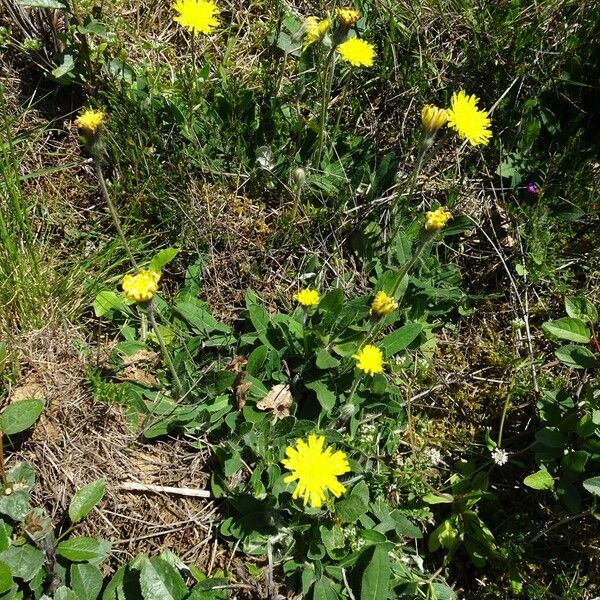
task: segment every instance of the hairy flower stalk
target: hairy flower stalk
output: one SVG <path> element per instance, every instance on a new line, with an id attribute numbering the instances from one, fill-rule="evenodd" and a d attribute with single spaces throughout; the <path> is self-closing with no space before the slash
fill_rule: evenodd
<path id="1" fill-rule="evenodd" d="M 101 160 L 103 149 L 102 130 L 105 120 L 105 115 L 102 111 L 90 109 L 85 109 L 77 118 L 75 122 L 84 140 L 93 161 L 95 173 L 99 184 L 102 195 L 109 209 L 114 226 L 120 239 L 126 253 L 135 271 L 139 271 L 139 267 L 134 257 L 123 231 L 118 213 L 115 206 L 110 197 L 104 177 L 102 167 L 102 160 Z"/>
<path id="2" fill-rule="evenodd" d="M 351 27 L 360 19 L 360 15 L 356 10 L 347 8 L 337 8 L 337 15 L 338 26 L 331 38 L 331 48 L 322 67 L 323 77 L 318 136 L 316 149 L 313 159 L 313 166 L 316 170 L 319 167 L 322 155 L 325 137 L 325 131 L 327 123 L 327 113 L 329 106 L 337 54 L 352 67 L 372 67 L 374 63 L 375 49 L 369 42 L 355 37 L 349 38 L 348 34 Z M 345 88 L 342 94 L 342 100 L 345 99 Z"/>
<path id="3" fill-rule="evenodd" d="M 183 388 L 180 380 L 169 352 L 166 346 L 165 342 L 155 318 L 155 310 L 154 297 L 146 304 L 148 318 L 154 333 L 159 343 L 163 357 L 168 366 L 171 373 L 176 390 L 177 398 L 180 398 L 183 394 Z"/>

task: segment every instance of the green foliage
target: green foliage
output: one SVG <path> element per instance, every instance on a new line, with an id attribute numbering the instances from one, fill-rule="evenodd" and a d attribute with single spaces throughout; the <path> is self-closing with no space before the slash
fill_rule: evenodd
<path id="1" fill-rule="evenodd" d="M 50 306 L 70 317 L 72 303 L 88 306 L 119 336 L 105 371 L 92 370 L 87 378 L 97 401 L 122 404 L 131 430 L 150 441 L 171 434 L 206 438 L 212 450 L 210 487 L 224 514 L 218 530 L 240 553 L 270 560 L 292 589 L 308 598 L 456 598 L 444 577 L 463 588 L 496 578 L 501 586 L 474 594 L 546 597 L 535 542 L 549 519 L 596 514 L 599 457 L 598 356 L 597 270 L 585 255 L 597 245 L 587 229 L 597 198 L 597 52 L 594 48 L 597 8 L 588 2 L 522 3 L 357 2 L 363 17 L 350 29 L 334 27 L 308 47 L 298 6 L 257 1 L 249 9 L 251 27 L 224 24 L 213 44 L 182 36 L 128 48 L 126 38 L 145 35 L 110 15 L 54 0 L 36 0 L 19 3 L 65 26 L 47 39 L 26 39 L 21 46 L 59 86 L 82 86 L 109 114 L 104 136 L 107 177 L 140 263 L 162 273 L 161 288 L 150 304 L 134 304 L 115 288 L 125 270 L 120 246 L 67 262 L 63 255 L 79 255 L 80 247 L 71 240 L 54 253 L 55 231 L 45 236 L 46 221 L 59 218 L 21 191 L 28 155 L 9 134 L 1 146 L 0 303 L 6 310 L 6 332 L 46 326 Z M 98 568 L 111 552 L 109 542 L 55 530 L 43 512 L 30 506 L 31 470 L 7 473 L 7 492 L 0 497 L 0 594 L 62 598 L 224 598 L 225 572 L 208 579 L 170 553 L 134 559 L 105 580 Z M 319 304 L 308 309 L 290 306 L 289 297 L 245 289 L 243 310 L 230 324 L 214 317 L 199 280 L 205 270 L 218 277 L 217 255 L 234 238 L 252 241 L 254 230 L 211 231 L 217 220 L 226 219 L 231 197 L 262 204 L 274 230 L 256 254 L 275 257 L 281 281 L 308 281 L 324 290 Z M 348 455 L 352 472 L 344 477 L 345 493 L 316 510 L 293 499 L 281 461 L 288 446 L 315 431 Z M 424 101 L 446 106 L 453 91 L 463 88 L 481 97 L 481 106 L 494 107 L 492 144 L 480 153 L 448 148 L 442 135 L 428 156 L 419 141 L 418 114 Z M 487 257 L 486 239 L 510 274 L 515 294 L 525 290 L 528 348 L 524 354 L 518 321 L 509 344 L 500 318 L 490 338 L 505 350 L 504 372 L 494 374 L 486 331 L 488 310 L 506 315 L 506 306 L 490 302 L 504 296 L 504 281 Z M 331 51 L 342 38 L 358 35 L 375 43 L 378 57 L 373 69 L 352 69 Z M 44 407 L 39 399 L 11 402 L 0 415 L 2 433 L 12 436 L 28 430 Z M 438 245 L 423 229 L 417 211 L 443 201 L 456 213 Z M 71 525 L 79 524 L 104 497 L 101 479 L 78 490 L 67 509 Z M 381 349 L 387 366 L 373 377 L 360 372 L 353 357 L 367 342 Z M 401 306 L 379 320 L 369 313 L 375 291 L 391 293 Z M 538 307 L 552 303 L 556 293 L 566 295 L 565 312 L 537 326 Z M 476 340 L 457 377 L 452 368 L 465 334 Z M 554 589 L 576 597 L 574 579 L 558 572 Z M 443 450 L 444 462 L 429 460 L 422 447 L 433 442 Z M 538 331 L 547 337 L 560 364 L 546 359 Z M 461 413 L 463 437 L 457 447 L 454 414 Z M 182 58 L 173 52 L 177 41 L 192 42 Z M 474 206 L 479 228 L 459 209 Z M 143 252 L 149 242 L 164 248 L 152 257 Z M 488 236 L 487 210 L 491 205 L 496 214 Z M 0 373 L 7 359 L 6 347 L 0 344 Z M 100 226 L 88 235 L 93 239 L 107 235 Z M 7 32 L 0 32 L 0 45 L 13 43 Z M 209 206 L 222 193 L 224 209 Z M 469 367 L 480 389 L 470 390 Z M 55 574 L 48 556 L 60 556 Z M 556 573 L 555 558 L 543 565 Z"/>
<path id="2" fill-rule="evenodd" d="M 571 368 L 582 369 L 594 369 L 600 366 L 597 354 L 600 352 L 600 346 L 595 334 L 594 326 L 598 320 L 598 313 L 596 307 L 590 301 L 583 297 L 567 297 L 565 299 L 565 310 L 569 316 L 543 323 L 542 330 L 552 340 L 564 340 L 586 344 L 591 344 L 592 349 L 584 346 L 571 344 L 562 346 L 555 351 L 555 355 L 562 363 Z"/>

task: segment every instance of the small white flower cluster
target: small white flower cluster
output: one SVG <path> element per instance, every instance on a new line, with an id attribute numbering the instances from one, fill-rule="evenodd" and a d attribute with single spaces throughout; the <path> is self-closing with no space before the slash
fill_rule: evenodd
<path id="1" fill-rule="evenodd" d="M 427 448 L 425 451 L 425 455 L 428 460 L 433 467 L 437 466 L 443 463 L 443 459 L 440 451 L 436 448 Z"/>
<path id="2" fill-rule="evenodd" d="M 361 548 L 366 544 L 365 539 L 361 537 L 358 537 L 358 532 L 356 527 L 352 526 L 344 529 L 343 528 L 344 536 L 353 551 L 359 550 Z"/>
<path id="3" fill-rule="evenodd" d="M 363 425 L 358 433 L 358 439 L 359 443 L 365 444 L 369 446 L 373 446 L 377 440 L 378 428 L 376 424 L 372 423 L 368 423 Z"/>
<path id="4" fill-rule="evenodd" d="M 496 447 L 491 453 L 492 459 L 497 466 L 502 466 L 508 462 L 508 453 L 503 449 Z"/>

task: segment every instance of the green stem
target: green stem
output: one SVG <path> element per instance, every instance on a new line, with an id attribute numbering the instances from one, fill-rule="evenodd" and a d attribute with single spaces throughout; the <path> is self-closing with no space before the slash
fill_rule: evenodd
<path id="1" fill-rule="evenodd" d="M 55 543 L 57 544 L 65 537 L 73 531 L 77 526 L 77 524 L 73 524 L 68 528 L 56 539 Z"/>
<path id="2" fill-rule="evenodd" d="M 275 88 L 274 98 L 278 97 L 280 92 L 283 79 L 288 58 L 288 52 L 285 50 L 282 62 L 279 72 Z"/>
<path id="3" fill-rule="evenodd" d="M 171 372 L 175 386 L 178 398 L 183 395 L 183 390 L 181 382 L 178 376 L 171 358 L 155 318 L 155 310 L 154 299 L 151 299 L 147 305 L 147 312 L 149 321 L 159 343 L 163 357 Z"/>
<path id="4" fill-rule="evenodd" d="M 350 79 L 351 81 L 352 72 L 348 71 L 342 82 L 342 90 L 340 96 L 341 100 L 340 101 L 337 115 L 335 125 L 333 129 L 333 138 L 334 140 L 337 136 L 345 102 L 348 94 Z"/>
<path id="5" fill-rule="evenodd" d="M 410 204 L 414 193 L 419 174 L 420 174 L 427 151 L 427 149 L 420 144 L 419 156 L 411 177 L 408 195 L 407 196 L 408 203 Z M 389 239 L 388 258 L 388 262 L 392 251 L 393 241 L 397 235 L 401 225 L 397 218 L 398 207 L 402 196 L 402 191 L 399 191 L 395 199 L 392 211 L 392 223 L 396 223 L 395 224 Z"/>
<path id="6" fill-rule="evenodd" d="M 3 434 L 4 435 L 0 429 L 0 481 L 5 488 L 7 484 L 6 477 L 4 459 Z"/>
<path id="7" fill-rule="evenodd" d="M 508 407 L 510 400 L 508 396 L 504 403 L 499 429 L 497 444 L 498 448 L 501 448 L 502 439 L 504 426 L 507 413 Z"/>
<path id="8" fill-rule="evenodd" d="M 317 150 L 313 164 L 314 169 L 319 168 L 323 149 L 328 108 L 331 96 L 331 90 L 335 65 L 335 47 L 329 51 L 325 64 L 325 70 L 320 111 L 320 123 L 317 146 Z"/>
<path id="9" fill-rule="evenodd" d="M 422 234 L 418 245 L 414 251 L 412 256 L 408 262 L 400 268 L 395 285 L 391 293 L 391 297 L 395 299 L 404 278 L 419 258 L 423 251 L 428 241 L 434 237 L 431 232 L 424 231 Z"/>
<path id="10" fill-rule="evenodd" d="M 352 400 L 355 393 L 362 378 L 362 373 L 357 376 L 350 391 L 347 403 L 352 403 Z"/>
<path id="11" fill-rule="evenodd" d="M 92 153 L 95 170 L 100 186 L 102 194 L 108 206 L 116 230 L 120 238 L 124 248 L 132 265 L 136 272 L 139 272 L 139 267 L 133 255 L 125 236 L 120 223 L 120 219 L 117 210 L 110 197 L 103 174 L 100 159 L 97 152 Z"/>
<path id="12" fill-rule="evenodd" d="M 292 213 L 290 220 L 290 227 L 294 225 L 296 218 L 301 199 L 302 191 L 302 184 L 297 184 L 296 192 L 294 198 L 294 203 Z"/>

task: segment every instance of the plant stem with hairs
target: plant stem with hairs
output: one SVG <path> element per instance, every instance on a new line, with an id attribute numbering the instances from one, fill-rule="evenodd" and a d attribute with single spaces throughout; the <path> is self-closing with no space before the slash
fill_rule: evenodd
<path id="1" fill-rule="evenodd" d="M 155 317 L 155 310 L 154 299 L 151 299 L 148 303 L 146 308 L 147 308 L 148 319 L 159 343 L 163 357 L 169 368 L 172 375 L 178 398 L 183 395 L 183 388 L 180 380 L 178 376 L 174 365 L 161 333 Z"/>
<path id="2" fill-rule="evenodd" d="M 417 180 L 422 168 L 427 150 L 427 148 L 420 146 L 417 162 L 411 176 L 408 193 L 406 197 L 409 203 L 412 199 L 415 189 Z M 393 226 L 393 229 L 389 239 L 388 256 L 388 261 L 392 252 L 393 242 L 399 231 L 401 223 L 397 221 L 397 207 L 402 197 L 402 191 L 399 191 L 394 201 L 394 206 L 392 210 L 392 223 L 397 222 Z"/>
<path id="3" fill-rule="evenodd" d="M 335 66 L 335 48 L 331 48 L 325 61 L 324 76 L 320 112 L 318 140 L 313 166 L 316 170 L 320 164 L 323 149 L 328 108 L 331 96 L 331 91 Z"/>
<path id="4" fill-rule="evenodd" d="M 137 273 L 139 270 L 139 266 L 135 259 L 122 229 L 119 216 L 115 206 L 110 197 L 103 174 L 100 158 L 97 152 L 93 152 L 92 154 L 96 175 L 97 176 L 102 194 L 107 204 L 116 230 L 131 263 Z"/>
<path id="5" fill-rule="evenodd" d="M 4 459 L 4 454 L 3 437 L 4 433 L 0 429 L 0 481 L 5 488 L 7 483 L 6 481 L 6 477 Z"/>

